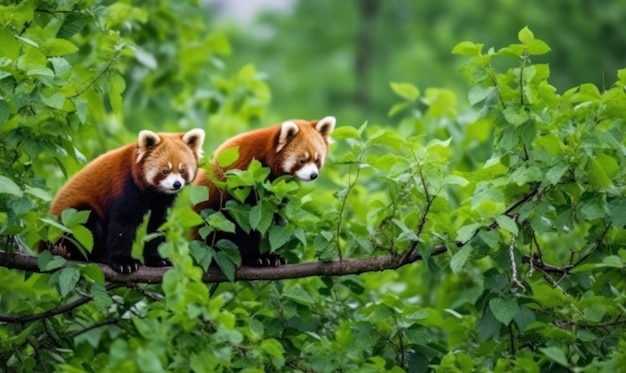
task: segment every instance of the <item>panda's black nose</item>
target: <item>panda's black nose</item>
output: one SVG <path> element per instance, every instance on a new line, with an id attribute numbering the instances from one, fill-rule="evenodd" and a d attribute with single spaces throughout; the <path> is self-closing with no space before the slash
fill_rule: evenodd
<path id="1" fill-rule="evenodd" d="M 310 180 L 315 180 L 318 176 L 318 174 L 316 173 L 312 173 L 310 176 Z"/>
<path id="2" fill-rule="evenodd" d="M 173 188 L 176 189 L 180 189 L 182 185 L 180 181 L 177 181 L 173 183 Z"/>

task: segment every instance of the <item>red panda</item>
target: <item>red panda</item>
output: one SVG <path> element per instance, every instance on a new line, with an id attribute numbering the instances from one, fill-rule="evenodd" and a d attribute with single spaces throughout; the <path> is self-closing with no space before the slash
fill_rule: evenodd
<path id="1" fill-rule="evenodd" d="M 311 181 L 317 178 L 327 156 L 331 133 L 335 127 L 336 121 L 335 117 L 328 116 L 318 121 L 290 120 L 274 126 L 255 130 L 238 135 L 226 141 L 216 150 L 212 169 L 216 178 L 222 181 L 225 177 L 225 172 L 232 169 L 246 169 L 252 160 L 256 160 L 270 169 L 270 177 L 274 178 L 283 175 L 292 175 L 296 178 L 303 181 Z M 241 253 L 242 265 L 279 265 L 284 263 L 284 259 L 278 256 L 269 254 L 261 254 L 259 248 L 261 238 L 259 232 L 252 232 L 248 235 L 239 228 L 234 236 L 226 236 L 238 246 Z M 209 199 L 194 206 L 194 210 L 199 213 L 206 209 L 219 210 L 230 197 L 227 192 L 219 189 L 209 178 L 204 170 L 200 169 L 193 185 L 203 185 L 209 187 Z M 238 147 L 239 158 L 232 164 L 225 168 L 221 168 L 216 161 L 218 155 L 228 149 Z M 191 238 L 195 240 L 202 240 L 199 233 L 199 227 L 195 227 L 191 233 Z"/>
<path id="2" fill-rule="evenodd" d="M 94 261 L 108 264 L 113 270 L 123 273 L 130 273 L 138 269 L 140 262 L 131 257 L 131 251 L 136 232 L 146 213 L 151 212 L 147 227 L 148 233 L 155 232 L 166 219 L 167 210 L 172 204 L 178 192 L 186 185 L 192 182 L 196 176 L 198 168 L 198 162 L 201 157 L 205 133 L 203 129 L 193 129 L 185 133 L 156 133 L 146 130 L 140 131 L 137 142 L 103 154 L 90 163 L 66 183 L 58 193 L 51 204 L 50 213 L 59 217 L 65 209 L 92 210 L 85 226 L 92 232 L 94 245 L 88 258 L 84 258 L 70 240 L 62 239 L 54 245 L 53 251 L 65 254 L 68 258 Z M 160 257 L 157 249 L 163 238 L 150 240 L 145 246 L 143 252 L 144 264 L 148 266 L 168 266 L 170 262 Z"/>

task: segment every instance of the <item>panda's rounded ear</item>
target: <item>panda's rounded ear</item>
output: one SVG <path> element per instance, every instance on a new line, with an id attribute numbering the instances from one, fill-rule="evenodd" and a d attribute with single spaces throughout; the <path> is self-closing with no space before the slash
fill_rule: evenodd
<path id="1" fill-rule="evenodd" d="M 336 122 L 336 118 L 333 116 L 327 116 L 322 119 L 318 121 L 315 124 L 315 128 L 324 138 L 328 139 L 330 135 L 330 133 L 334 130 Z"/>
<path id="2" fill-rule="evenodd" d="M 203 155 L 203 150 L 202 148 L 205 137 L 205 130 L 197 128 L 189 131 L 184 134 L 182 139 L 194 152 L 199 160 Z"/>
<path id="3" fill-rule="evenodd" d="M 161 139 L 157 133 L 147 130 L 140 131 L 138 136 L 137 151 L 137 157 L 136 162 L 140 162 L 141 160 L 149 150 L 153 148 L 161 142 Z"/>
<path id="4" fill-rule="evenodd" d="M 276 148 L 276 153 L 283 149 L 287 144 L 300 130 L 298 126 L 295 122 L 291 121 L 286 121 L 281 124 L 279 136 L 278 141 Z"/>

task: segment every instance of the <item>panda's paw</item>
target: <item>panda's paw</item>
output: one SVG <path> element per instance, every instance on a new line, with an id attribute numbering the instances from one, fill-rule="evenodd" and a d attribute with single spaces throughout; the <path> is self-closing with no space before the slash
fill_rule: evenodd
<path id="1" fill-rule="evenodd" d="M 119 257 L 110 259 L 107 264 L 115 271 L 124 274 L 129 274 L 134 272 L 138 270 L 141 265 L 140 261 L 129 256 L 127 257 Z"/>
<path id="2" fill-rule="evenodd" d="M 283 257 L 279 255 L 275 254 L 262 254 L 256 259 L 255 266 L 268 267 L 276 267 L 287 264 L 287 260 Z"/>

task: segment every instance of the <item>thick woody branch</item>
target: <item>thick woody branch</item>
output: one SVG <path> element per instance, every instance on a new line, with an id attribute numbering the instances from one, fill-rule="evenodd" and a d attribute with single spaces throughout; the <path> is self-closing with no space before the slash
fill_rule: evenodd
<path id="1" fill-rule="evenodd" d="M 236 281 L 263 280 L 271 280 L 292 279 L 313 276 L 337 276 L 401 268 L 399 267 L 422 259 L 421 254 L 414 254 L 405 262 L 401 261 L 401 257 L 392 255 L 360 259 L 346 259 L 327 262 L 311 262 L 287 265 L 276 267 L 241 267 L 236 270 L 235 277 Z M 115 283 L 161 283 L 163 274 L 170 268 L 140 267 L 138 271 L 131 274 L 119 274 L 106 265 L 100 264 L 101 269 L 107 281 Z M 0 251 L 0 266 L 34 272 L 40 272 L 36 256 L 20 254 L 10 254 Z M 228 280 L 218 268 L 209 268 L 204 277 L 206 283 L 228 282 Z M 438 255 L 446 252 L 446 247 L 441 245 L 434 248 L 431 255 Z M 68 261 L 68 264 L 80 262 Z"/>

